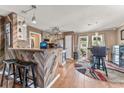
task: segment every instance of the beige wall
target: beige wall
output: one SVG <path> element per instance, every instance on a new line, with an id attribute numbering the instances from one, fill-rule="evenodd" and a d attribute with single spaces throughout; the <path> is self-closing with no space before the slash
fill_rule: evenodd
<path id="1" fill-rule="evenodd" d="M 124 28 L 124 26 L 120 27 L 118 30 L 118 34 L 117 32 L 118 36 L 117 38 L 118 40 L 118 44 L 120 45 L 124 44 L 124 40 L 121 40 L 121 30 L 123 30 Z"/>
<path id="2" fill-rule="evenodd" d="M 99 36 L 100 34 L 104 35 L 105 43 L 108 49 L 109 47 L 110 50 L 108 54 L 108 58 L 110 62 L 112 59 L 112 46 L 118 44 L 118 31 L 116 30 L 108 30 L 106 31 L 99 31 L 98 32 Z M 87 35 L 89 38 L 89 47 L 91 47 L 92 41 L 92 35 L 96 34 L 94 33 L 98 31 L 95 31 L 93 32 L 89 32 L 79 33 L 78 38 L 80 34 L 80 36 L 84 36 Z M 78 45 L 78 41 L 74 44 L 77 45 Z M 75 45 L 75 47 L 76 47 L 76 46 Z M 75 50 L 76 50 L 76 49 L 75 48 Z"/>

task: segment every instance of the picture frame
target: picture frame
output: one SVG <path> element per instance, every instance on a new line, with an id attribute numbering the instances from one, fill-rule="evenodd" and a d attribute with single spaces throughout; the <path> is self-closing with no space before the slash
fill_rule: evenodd
<path id="1" fill-rule="evenodd" d="M 30 44 L 30 48 L 40 48 L 40 43 L 42 38 L 41 37 L 41 33 L 31 31 L 29 32 L 29 36 L 30 40 L 29 38 L 30 42 L 29 40 Z"/>
<path id="2" fill-rule="evenodd" d="M 121 40 L 124 40 L 124 29 L 122 30 L 121 31 Z"/>

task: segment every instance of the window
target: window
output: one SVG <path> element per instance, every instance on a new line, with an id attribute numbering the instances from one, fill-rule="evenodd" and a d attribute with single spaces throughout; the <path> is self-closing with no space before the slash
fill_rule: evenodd
<path id="1" fill-rule="evenodd" d="M 104 35 L 93 35 L 92 38 L 92 46 L 105 46 Z"/>
<path id="2" fill-rule="evenodd" d="M 86 57 L 87 57 L 87 54 L 88 50 L 87 52 L 88 44 L 88 36 L 80 36 L 79 39 L 79 49 L 80 57 L 83 57 L 81 56 Z"/>

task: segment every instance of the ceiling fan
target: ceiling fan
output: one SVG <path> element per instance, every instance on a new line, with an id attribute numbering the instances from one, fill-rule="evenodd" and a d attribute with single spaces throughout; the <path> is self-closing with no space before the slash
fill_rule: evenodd
<path id="1" fill-rule="evenodd" d="M 48 29 L 44 31 L 48 33 L 51 35 L 57 35 L 62 34 L 62 33 L 59 28 L 60 27 L 51 27 Z"/>

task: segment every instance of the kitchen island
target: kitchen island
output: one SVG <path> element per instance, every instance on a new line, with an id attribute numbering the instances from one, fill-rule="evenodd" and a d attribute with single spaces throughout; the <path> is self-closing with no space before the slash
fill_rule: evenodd
<path id="1" fill-rule="evenodd" d="M 58 68 L 59 66 L 59 52 L 62 50 L 59 48 L 43 49 L 30 49 L 26 48 L 28 49 L 24 48 L 9 48 L 8 51 L 8 56 L 5 58 L 12 58 L 26 61 L 26 62 L 30 61 L 36 63 L 36 65 L 37 63 L 35 72 L 36 76 L 36 79 L 38 87 L 44 88 L 45 87 L 50 87 L 52 84 L 53 83 L 56 81 L 59 76 Z"/>

